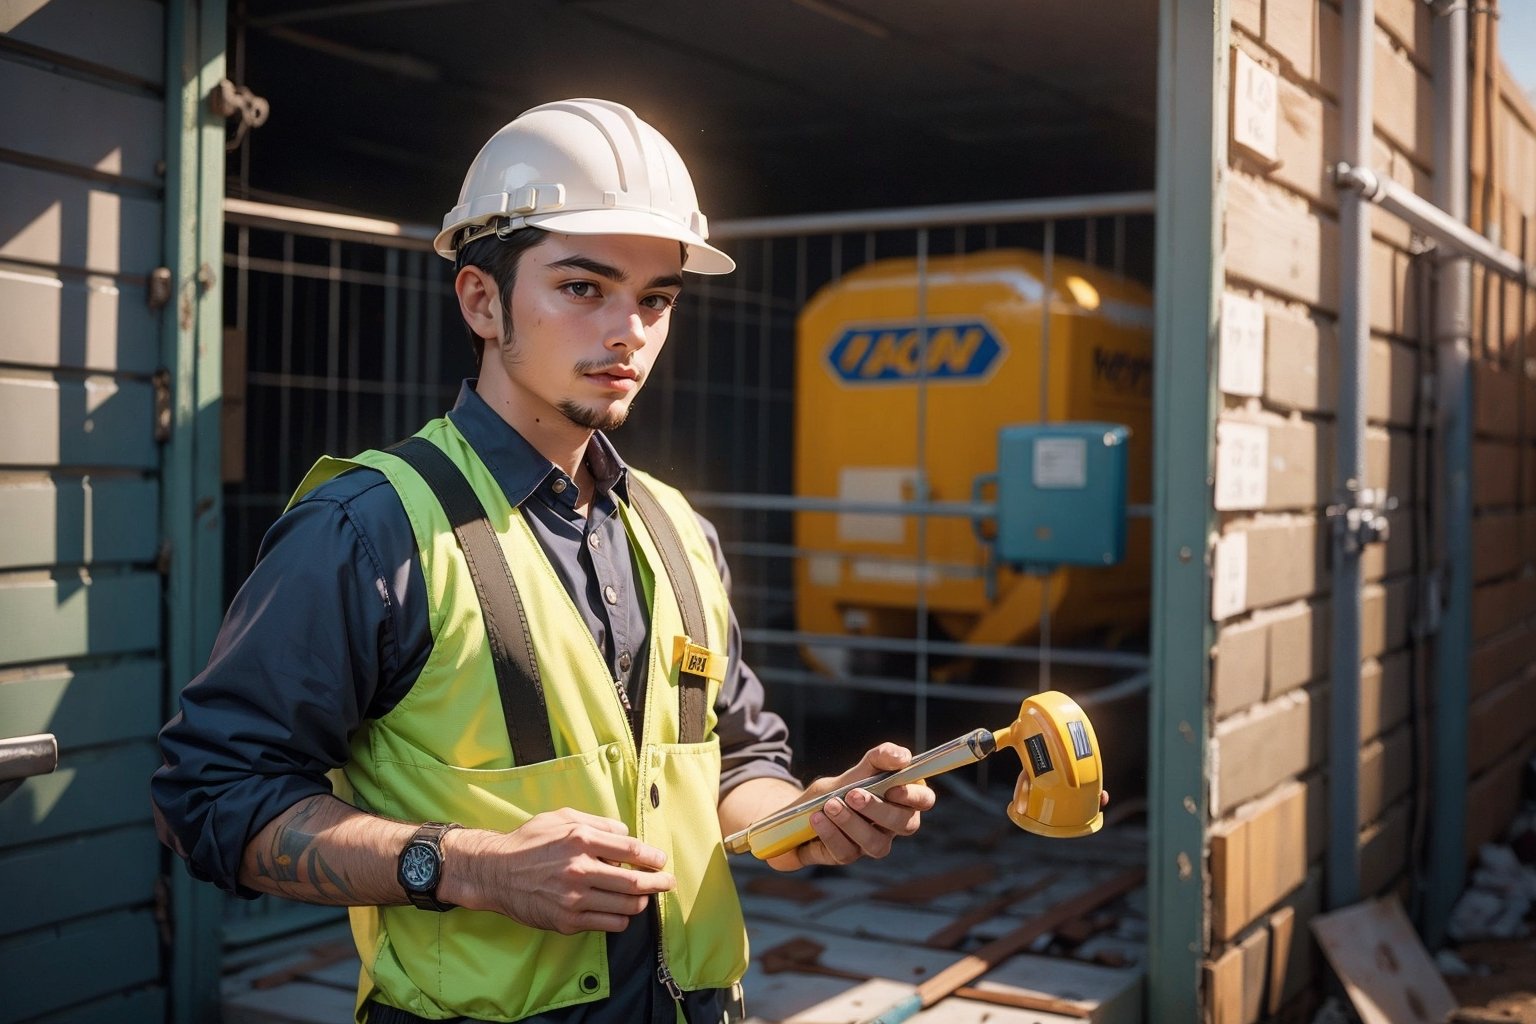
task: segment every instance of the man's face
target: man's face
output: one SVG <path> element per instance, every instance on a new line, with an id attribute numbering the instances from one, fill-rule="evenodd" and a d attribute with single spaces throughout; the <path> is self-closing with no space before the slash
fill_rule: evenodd
<path id="1" fill-rule="evenodd" d="M 545 409 L 583 428 L 611 430 L 624 422 L 634 397 L 642 387 L 667 338 L 671 311 L 682 286 L 682 256 L 677 241 L 637 236 L 609 235 L 551 235 L 521 255 L 510 303 L 510 329 L 504 324 L 499 359 L 514 393 L 533 410 Z"/>

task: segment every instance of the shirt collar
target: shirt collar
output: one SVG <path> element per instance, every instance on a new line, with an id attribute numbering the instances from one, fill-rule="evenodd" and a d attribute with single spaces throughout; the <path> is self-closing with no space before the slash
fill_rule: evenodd
<path id="1" fill-rule="evenodd" d="M 447 416 L 485 464 L 511 504 L 519 507 L 546 481 L 563 473 L 488 405 L 475 391 L 476 378 L 469 378 L 462 382 L 454 405 Z M 627 467 L 608 438 L 599 430 L 594 433 L 585 457 L 596 486 L 595 498 L 613 492 L 627 502 Z"/>

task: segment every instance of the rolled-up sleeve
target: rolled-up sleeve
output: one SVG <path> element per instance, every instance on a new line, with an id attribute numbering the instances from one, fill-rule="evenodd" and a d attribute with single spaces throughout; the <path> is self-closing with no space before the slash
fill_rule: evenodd
<path id="1" fill-rule="evenodd" d="M 161 839 L 186 860 L 192 874 L 238 896 L 258 895 L 238 885 L 238 873 L 245 846 L 270 820 L 303 798 L 332 791 L 325 773 L 347 762 L 350 736 L 420 657 L 402 657 L 401 605 L 413 572 L 420 578 L 412 543 L 402 561 L 396 536 L 390 561 L 381 560 L 376 539 L 360 528 L 353 500 L 309 497 L 281 517 L 265 537 L 256 566 L 231 605 L 205 670 L 182 691 L 180 710 L 159 733 L 163 763 L 150 784 Z M 398 520 L 406 521 L 391 487 L 367 488 L 367 502 L 393 502 Z"/>
<path id="2" fill-rule="evenodd" d="M 717 725 L 721 754 L 720 798 L 747 780 L 762 777 L 776 778 L 801 785 L 790 771 L 792 756 L 787 727 L 781 717 L 765 708 L 764 685 L 743 658 L 740 627 L 733 608 L 730 613 L 727 646 L 728 661 L 725 680 L 716 701 Z M 699 519 L 710 545 L 728 594 L 731 580 L 716 528 L 701 515 Z"/>

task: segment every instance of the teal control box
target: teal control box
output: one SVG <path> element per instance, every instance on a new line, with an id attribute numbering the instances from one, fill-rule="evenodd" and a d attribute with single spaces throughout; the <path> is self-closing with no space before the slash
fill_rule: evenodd
<path id="1" fill-rule="evenodd" d="M 1124 558 L 1126 529 L 1128 428 L 1118 424 L 1090 422 L 1064 422 L 1007 426 L 1000 431 L 997 483 L 997 554 L 1001 562 L 1044 570 L 1063 565 L 1113 565 Z"/>

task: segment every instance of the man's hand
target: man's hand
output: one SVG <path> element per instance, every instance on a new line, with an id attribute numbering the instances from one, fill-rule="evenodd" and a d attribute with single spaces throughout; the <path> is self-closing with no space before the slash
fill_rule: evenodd
<path id="1" fill-rule="evenodd" d="M 537 815 L 509 834 L 464 829 L 448 832 L 444 839 L 445 863 L 440 898 L 463 906 L 500 913 L 531 927 L 568 934 L 584 931 L 623 932 L 631 917 L 644 911 L 652 894 L 675 888 L 675 878 L 665 871 L 665 853 L 632 837 L 622 822 L 567 808 Z"/>
<path id="2" fill-rule="evenodd" d="M 788 871 L 812 864 L 847 864 L 862 857 L 883 858 L 889 853 L 894 837 L 914 834 L 920 826 L 922 812 L 931 809 L 937 799 L 932 789 L 921 782 L 892 787 L 879 798 L 863 789 L 850 790 L 845 799 L 832 799 L 809 819 L 818 838 L 767 862 L 777 870 Z M 795 802 L 820 795 L 871 776 L 904 768 L 912 759 L 911 751 L 893 743 L 885 743 L 870 750 L 856 765 L 838 776 L 823 778 L 811 784 Z"/>

